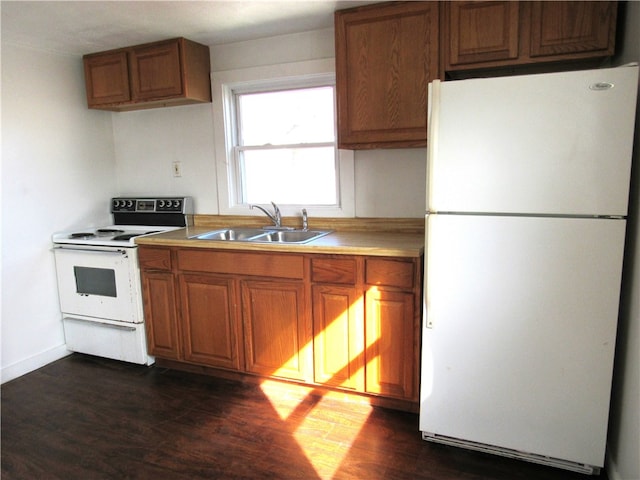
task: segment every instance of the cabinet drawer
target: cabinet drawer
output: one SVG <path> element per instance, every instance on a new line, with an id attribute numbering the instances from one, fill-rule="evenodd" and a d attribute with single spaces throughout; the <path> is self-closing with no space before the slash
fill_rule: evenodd
<path id="1" fill-rule="evenodd" d="M 172 265 L 171 262 L 171 252 L 169 249 L 161 248 L 156 248 L 140 247 L 138 250 L 138 261 L 141 269 L 158 270 L 171 270 Z"/>
<path id="2" fill-rule="evenodd" d="M 177 255 L 178 267 L 181 271 L 205 272 L 260 276 L 280 278 L 300 279 L 304 278 L 304 264 L 303 257 L 299 255 L 292 255 L 265 253 L 232 252 L 204 250 L 179 250 Z"/>
<path id="3" fill-rule="evenodd" d="M 357 275 L 357 268 L 356 259 L 352 258 L 343 258 L 339 259 L 329 258 L 312 258 L 311 263 L 311 276 L 312 282 L 321 283 L 344 284 L 348 284 L 352 285 L 356 283 Z"/>
<path id="4" fill-rule="evenodd" d="M 411 289 L 414 287 L 414 264 L 410 261 L 404 261 L 381 259 L 367 259 L 365 270 L 365 283 L 372 285 L 380 285 L 397 287 Z"/>

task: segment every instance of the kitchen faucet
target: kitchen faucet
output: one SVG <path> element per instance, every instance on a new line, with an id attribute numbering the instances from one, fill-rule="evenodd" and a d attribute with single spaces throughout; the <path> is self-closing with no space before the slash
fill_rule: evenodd
<path id="1" fill-rule="evenodd" d="M 271 228 L 275 229 L 286 230 L 292 229 L 289 227 L 283 227 L 281 224 L 281 213 L 279 207 L 272 201 L 271 203 L 274 208 L 274 213 L 272 214 L 264 208 L 259 205 L 249 204 L 250 209 L 256 208 L 260 210 L 271 219 L 274 224 Z"/>

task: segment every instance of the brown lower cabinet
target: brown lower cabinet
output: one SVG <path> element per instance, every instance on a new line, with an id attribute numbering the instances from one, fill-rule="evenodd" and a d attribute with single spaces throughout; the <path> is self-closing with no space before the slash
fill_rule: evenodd
<path id="1" fill-rule="evenodd" d="M 236 291 L 235 283 L 231 279 L 221 276 L 206 274 L 179 274 L 177 278 L 180 288 L 180 296 L 184 357 L 185 361 L 236 370 L 240 369 L 239 341 L 240 333 L 237 310 Z"/>
<path id="2" fill-rule="evenodd" d="M 366 323 L 365 328 L 366 336 L 366 392 L 388 396 L 413 399 L 417 397 L 417 382 L 415 365 L 419 361 L 416 357 L 418 333 L 412 320 L 415 310 L 413 293 L 392 291 L 369 288 L 365 294 L 366 300 Z"/>
<path id="3" fill-rule="evenodd" d="M 313 296 L 314 356 L 314 379 L 316 383 L 358 391 L 365 391 L 365 381 L 364 369 L 365 361 L 364 346 L 364 311 L 361 292 L 354 287 L 339 285 L 314 285 L 312 288 Z"/>
<path id="4" fill-rule="evenodd" d="M 247 281 L 241 280 L 245 354 L 245 368 L 247 372 L 308 382 L 312 380 L 311 359 L 311 347 L 312 335 L 304 284 L 299 282 L 267 281 Z"/>
<path id="5" fill-rule="evenodd" d="M 179 344 L 177 316 L 175 297 L 174 278 L 171 273 L 154 271 L 146 271 L 142 277 L 142 285 L 145 316 L 153 321 L 147 321 L 146 326 L 148 349 L 151 354 L 159 357 L 176 360 L 181 358 L 181 350 Z"/>
<path id="6" fill-rule="evenodd" d="M 337 255 L 231 251 L 196 248 L 139 246 L 139 252 L 149 352 L 158 358 L 210 368 L 214 373 L 221 370 L 288 380 L 377 398 L 402 401 L 395 408 L 416 409 L 418 400 L 420 303 L 422 258 L 388 258 L 357 255 Z"/>

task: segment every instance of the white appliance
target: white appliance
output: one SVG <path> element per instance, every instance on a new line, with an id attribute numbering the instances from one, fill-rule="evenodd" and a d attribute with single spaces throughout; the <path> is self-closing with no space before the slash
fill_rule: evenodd
<path id="1" fill-rule="evenodd" d="M 159 197 L 155 198 L 115 198 L 111 200 L 111 210 L 116 224 L 100 228 L 85 228 L 75 231 L 54 233 L 53 238 L 59 297 L 67 350 L 140 364 L 151 364 L 155 361 L 147 352 L 137 248 L 135 237 L 186 227 L 188 216 L 194 212 L 191 197 Z"/>
<path id="2" fill-rule="evenodd" d="M 427 216 L 426 221 L 425 302 L 422 355 L 420 427 L 424 439 L 527 460 L 586 473 L 597 473 L 604 463 L 626 221 L 638 76 L 638 65 L 608 69 L 432 83 L 430 89 Z"/>

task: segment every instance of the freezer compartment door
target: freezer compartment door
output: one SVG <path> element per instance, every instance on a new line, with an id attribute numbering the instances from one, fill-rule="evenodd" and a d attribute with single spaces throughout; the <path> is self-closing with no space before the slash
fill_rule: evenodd
<path id="1" fill-rule="evenodd" d="M 423 335 L 420 430 L 426 432 L 597 466 L 603 466 L 618 310 L 625 226 L 625 220 L 447 215 L 429 215 L 427 221 L 427 253 L 425 281 L 426 318 Z"/>
<path id="2" fill-rule="evenodd" d="M 431 94 L 430 137 L 428 176 L 429 180 L 427 210 L 433 212 L 472 212 L 625 216 L 627 211 L 638 77 L 638 66 L 583 71 L 434 83 Z"/>

